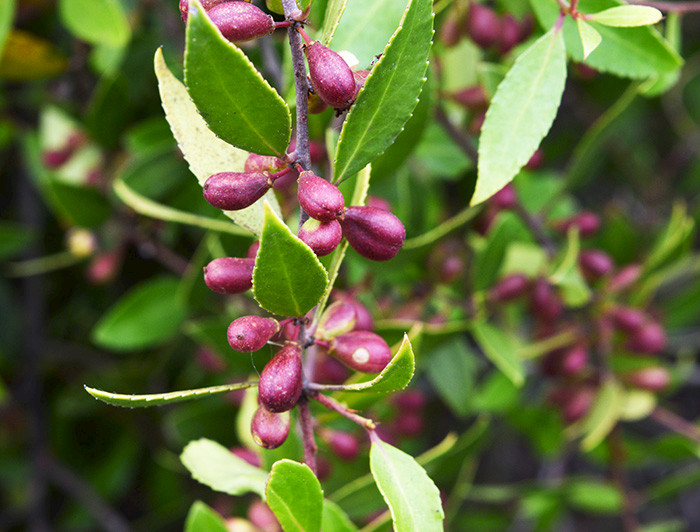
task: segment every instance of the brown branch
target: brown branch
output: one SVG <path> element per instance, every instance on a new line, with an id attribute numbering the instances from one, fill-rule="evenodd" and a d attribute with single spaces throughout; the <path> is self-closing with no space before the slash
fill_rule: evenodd
<path id="1" fill-rule="evenodd" d="M 320 403 L 330 410 L 334 411 L 361 426 L 367 430 L 372 431 L 376 429 L 376 425 L 374 421 L 356 414 L 355 411 L 345 406 L 333 399 L 317 392 L 309 392 L 309 397 Z"/>
<path id="2" fill-rule="evenodd" d="M 658 406 L 651 412 L 650 417 L 658 423 L 678 434 L 682 435 L 695 442 L 700 444 L 700 430 L 697 426 L 674 413 L 662 407 Z"/>
<path id="3" fill-rule="evenodd" d="M 299 422 L 302 434 L 304 451 L 304 461 L 316 475 L 317 473 L 317 462 L 316 458 L 317 452 L 317 446 L 315 440 L 313 426 L 314 421 L 310 411 L 308 400 L 305 395 L 301 397 L 297 405 L 299 413 Z"/>

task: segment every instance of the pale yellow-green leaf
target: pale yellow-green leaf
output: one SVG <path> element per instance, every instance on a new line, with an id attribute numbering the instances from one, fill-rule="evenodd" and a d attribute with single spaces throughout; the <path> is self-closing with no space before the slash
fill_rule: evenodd
<path id="1" fill-rule="evenodd" d="M 596 49 L 601 42 L 602 38 L 598 31 L 589 24 L 579 18 L 577 22 L 578 26 L 579 34 L 581 38 L 583 48 L 584 60 Z"/>

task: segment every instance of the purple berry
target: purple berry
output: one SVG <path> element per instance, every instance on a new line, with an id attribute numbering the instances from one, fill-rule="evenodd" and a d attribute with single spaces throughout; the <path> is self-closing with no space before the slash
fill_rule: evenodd
<path id="1" fill-rule="evenodd" d="M 316 335 L 323 340 L 327 340 L 336 336 L 347 333 L 353 330 L 357 321 L 357 314 L 355 308 L 352 304 L 341 301 L 336 301 L 325 310 L 320 320 L 316 331 Z"/>
<path id="2" fill-rule="evenodd" d="M 309 67 L 309 77 L 315 93 L 327 104 L 339 110 L 347 109 L 353 103 L 356 90 L 356 82 L 352 71 L 343 58 L 335 52 L 316 41 L 306 45 L 305 50 Z"/>
<path id="3" fill-rule="evenodd" d="M 424 420 L 422 415 L 415 413 L 410 413 L 408 414 L 400 415 L 395 422 L 395 428 L 398 434 L 408 438 L 414 438 L 418 436 L 423 432 L 424 426 Z"/>
<path id="4" fill-rule="evenodd" d="M 523 274 L 516 273 L 507 276 L 501 279 L 489 292 L 489 299 L 494 303 L 511 301 L 525 294 L 528 290 L 530 286 L 530 280 Z"/>
<path id="5" fill-rule="evenodd" d="M 614 265 L 612 258 L 602 250 L 592 249 L 588 250 L 582 251 L 579 257 L 579 263 L 583 272 L 585 277 L 589 280 L 596 280 L 612 272 Z"/>
<path id="6" fill-rule="evenodd" d="M 633 333 L 643 326 L 647 318 L 645 313 L 637 309 L 623 306 L 619 306 L 614 309 L 612 313 L 612 318 L 616 327 L 628 333 Z"/>
<path id="7" fill-rule="evenodd" d="M 333 355 L 350 368 L 363 373 L 379 373 L 387 366 L 392 357 L 391 351 L 385 340 L 375 333 L 368 331 L 354 331 L 336 337 L 331 342 L 330 351 Z"/>
<path id="8" fill-rule="evenodd" d="M 334 220 L 342 215 L 345 205 L 344 198 L 338 187 L 309 171 L 303 171 L 299 177 L 298 200 L 301 207 L 310 217 L 320 221 L 329 222 Z"/>
<path id="9" fill-rule="evenodd" d="M 228 327 L 227 336 L 229 344 L 233 350 L 240 352 L 253 352 L 263 348 L 272 337 L 278 332 L 280 327 L 277 320 L 252 315 L 250 316 L 244 316 L 233 321 Z"/>
<path id="10" fill-rule="evenodd" d="M 488 104 L 488 98 L 482 86 L 480 85 L 474 85 L 458 91 L 452 94 L 451 98 L 458 103 L 470 110 L 487 108 Z"/>
<path id="11" fill-rule="evenodd" d="M 533 313 L 539 317 L 547 321 L 553 321 L 559 318 L 562 314 L 564 309 L 562 301 L 554 289 L 545 278 L 541 277 L 534 282 L 530 298 L 530 307 Z"/>
<path id="12" fill-rule="evenodd" d="M 396 395 L 393 399 L 394 404 L 401 410 L 400 414 L 408 412 L 418 413 L 422 412 L 427 401 L 425 394 L 419 390 L 409 390 Z"/>
<path id="13" fill-rule="evenodd" d="M 269 411 L 278 413 L 288 411 L 295 406 L 302 392 L 303 379 L 301 353 L 300 345 L 289 341 L 266 365 L 259 379 L 258 390 L 260 403 Z"/>
<path id="14" fill-rule="evenodd" d="M 356 206 L 347 208 L 341 222 L 343 233 L 352 248 L 362 256 L 371 260 L 384 261 L 392 259 L 402 248 L 405 238 L 405 228 L 399 219 L 391 213 L 377 208 Z"/>
<path id="15" fill-rule="evenodd" d="M 215 292 L 229 295 L 238 294 L 249 290 L 252 286 L 252 276 L 255 263 L 255 259 L 226 257 L 212 260 L 204 269 L 204 279 L 207 286 Z"/>
<path id="16" fill-rule="evenodd" d="M 269 174 L 263 173 L 251 173 L 226 172 L 213 175 L 207 179 L 202 190 L 206 201 L 215 207 L 224 210 L 240 210 L 248 207 L 264 196 L 267 191 L 271 188 L 272 184 Z"/>
<path id="17" fill-rule="evenodd" d="M 183 21 L 187 24 L 189 7 L 190 0 L 180 0 L 179 7 Z M 229 1 L 230 0 L 200 0 L 202 6 L 206 12 L 214 7 L 219 4 Z M 249 2 L 253 0 L 243 0 Z"/>
<path id="18" fill-rule="evenodd" d="M 489 48 L 497 43 L 501 35 L 501 23 L 497 14 L 490 8 L 479 3 L 471 1 L 465 27 L 466 32 L 475 43 L 482 48 Z"/>
<path id="19" fill-rule="evenodd" d="M 376 208 L 390 212 L 392 211 L 391 205 L 388 201 L 383 198 L 376 196 L 371 195 L 367 197 L 366 205 L 370 207 Z"/>
<path id="20" fill-rule="evenodd" d="M 516 19 L 510 14 L 506 14 L 501 20 L 501 33 L 498 42 L 498 49 L 501 54 L 505 54 L 514 48 L 519 41 L 520 37 L 521 29 L 520 25 Z"/>
<path id="21" fill-rule="evenodd" d="M 329 254 L 334 251 L 342 239 L 342 229 L 339 222 L 336 219 L 328 222 L 323 222 L 310 218 L 300 228 L 298 236 L 300 240 L 308 245 L 314 252 L 318 256 L 324 256 Z"/>
<path id="22" fill-rule="evenodd" d="M 251 259 L 256 259 L 260 246 L 260 241 L 256 241 L 250 246 L 247 252 L 247 257 Z"/>
<path id="23" fill-rule="evenodd" d="M 212 22 L 219 30 L 225 38 L 232 42 L 242 42 L 252 40 L 272 33 L 275 28 L 275 23 L 273 18 L 252 4 L 241 1 L 231 1 L 220 3 L 208 10 L 208 14 Z"/>
<path id="24" fill-rule="evenodd" d="M 577 228 L 581 237 L 586 238 L 591 237 L 599 231 L 601 225 L 599 217 L 595 213 L 588 211 L 584 211 L 564 220 L 555 223 L 555 228 L 561 232 L 566 233 L 573 227 Z"/>
<path id="25" fill-rule="evenodd" d="M 643 270 L 641 266 L 637 264 L 633 264 L 625 267 L 615 274 L 608 284 L 608 290 L 611 292 L 616 292 L 623 291 L 633 286 L 638 281 L 642 274 Z"/>
<path id="26" fill-rule="evenodd" d="M 347 367 L 334 358 L 323 351 L 321 351 L 322 355 L 318 360 L 315 368 L 314 377 L 317 382 L 332 384 L 342 384 L 349 378 L 349 371 Z"/>
<path id="27" fill-rule="evenodd" d="M 630 338 L 627 346 L 630 350 L 643 353 L 656 354 L 660 353 L 666 348 L 667 342 L 666 333 L 664 329 L 659 323 L 649 320 L 633 332 Z"/>
<path id="28" fill-rule="evenodd" d="M 332 430 L 326 430 L 323 435 L 327 442 L 332 452 L 340 459 L 346 461 L 353 461 L 360 455 L 360 442 L 352 435 L 344 432 Z"/>
<path id="29" fill-rule="evenodd" d="M 259 455 L 250 449 L 245 447 L 236 447 L 231 449 L 231 453 L 235 455 L 239 458 L 245 461 L 249 464 L 255 467 L 262 467 L 261 459 Z"/>
<path id="30" fill-rule="evenodd" d="M 588 362 L 588 349 L 583 345 L 577 345 L 567 350 L 562 353 L 558 363 L 561 375 L 572 376 L 577 375 L 584 369 Z"/>
<path id="31" fill-rule="evenodd" d="M 671 377 L 667 369 L 662 367 L 648 367 L 635 372 L 627 377 L 627 381 L 632 385 L 636 387 L 654 392 L 661 392 L 668 388 L 671 382 Z"/>
<path id="32" fill-rule="evenodd" d="M 271 412 L 261 406 L 256 411 L 251 422 L 251 434 L 255 442 L 262 447 L 268 449 L 274 449 L 282 445 L 285 441 L 289 433 L 290 427 L 290 415 L 286 412 L 280 414 Z"/>
<path id="33" fill-rule="evenodd" d="M 249 173 L 261 173 L 265 172 L 274 173 L 278 172 L 287 166 L 287 163 L 274 156 L 268 156 L 251 153 L 246 160 L 244 167 L 244 172 Z"/>
<path id="34" fill-rule="evenodd" d="M 369 331 L 373 330 L 373 319 L 371 314 L 365 306 L 352 296 L 347 294 L 343 294 L 338 299 L 353 306 L 356 314 L 356 322 L 353 330 L 360 330 Z"/>
<path id="35" fill-rule="evenodd" d="M 512 209 L 517 205 L 518 201 L 515 190 L 512 184 L 508 184 L 495 194 L 492 196 L 491 201 L 498 209 L 505 210 Z"/>

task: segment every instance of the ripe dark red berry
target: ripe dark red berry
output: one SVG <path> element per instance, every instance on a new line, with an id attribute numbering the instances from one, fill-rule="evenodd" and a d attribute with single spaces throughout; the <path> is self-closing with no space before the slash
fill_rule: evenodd
<path id="1" fill-rule="evenodd" d="M 506 302 L 511 301 L 523 295 L 528 291 L 530 284 L 528 277 L 523 274 L 516 273 L 507 276 L 500 280 L 489 292 L 489 299 L 493 302 Z"/>
<path id="2" fill-rule="evenodd" d="M 467 34 L 476 44 L 482 48 L 489 48 L 497 43 L 501 35 L 501 23 L 497 14 L 490 8 L 479 3 L 472 1 L 470 5 L 465 28 Z"/>
<path id="3" fill-rule="evenodd" d="M 302 392 L 303 376 L 302 370 L 301 349 L 299 345 L 289 341 L 266 365 L 261 374 L 258 385 L 258 390 L 260 403 L 269 411 L 278 413 L 287 411 L 295 406 Z"/>
<path id="4" fill-rule="evenodd" d="M 491 203 L 499 209 L 506 210 L 514 208 L 518 202 L 517 196 L 514 188 L 512 184 L 508 184 L 491 197 Z"/>
<path id="5" fill-rule="evenodd" d="M 593 249 L 582 251 L 579 257 L 579 263 L 583 272 L 585 277 L 590 280 L 596 280 L 608 274 L 613 270 L 614 266 L 613 260 L 608 254 L 601 250 Z"/>
<path id="6" fill-rule="evenodd" d="M 643 271 L 642 267 L 638 264 L 631 264 L 619 270 L 610 281 L 607 288 L 611 292 L 616 292 L 623 291 L 633 286 L 639 279 Z"/>
<path id="7" fill-rule="evenodd" d="M 370 207 L 376 208 L 390 212 L 392 211 L 391 205 L 388 201 L 383 198 L 376 196 L 371 195 L 367 197 L 366 205 Z"/>
<path id="8" fill-rule="evenodd" d="M 329 254 L 336 249 L 342 238 L 342 230 L 338 221 L 334 220 L 327 222 L 323 222 L 310 218 L 301 227 L 298 234 L 299 239 L 308 245 L 314 252 L 318 256 L 324 256 Z"/>
<path id="9" fill-rule="evenodd" d="M 647 318 L 645 313 L 637 309 L 623 306 L 618 306 L 612 312 L 612 318 L 616 327 L 628 333 L 633 333 L 644 325 Z"/>
<path id="10" fill-rule="evenodd" d="M 205 12 L 209 11 L 211 9 L 215 6 L 222 3 L 229 1 L 230 0 L 199 0 Z M 189 7 L 190 0 L 180 0 L 179 7 L 183 21 L 187 24 Z M 243 0 L 250 3 L 253 0 Z"/>
<path id="11" fill-rule="evenodd" d="M 260 246 L 260 241 L 256 241 L 250 246 L 247 252 L 247 257 L 251 259 L 255 259 L 259 250 Z"/>
<path id="12" fill-rule="evenodd" d="M 251 422 L 251 434 L 255 442 L 262 447 L 269 449 L 273 449 L 282 445 L 285 441 L 289 433 L 290 427 L 290 415 L 286 412 L 280 414 L 276 413 L 270 412 L 261 406 L 256 411 Z"/>
<path id="13" fill-rule="evenodd" d="M 530 297 L 530 307 L 533 313 L 539 317 L 547 321 L 554 321 L 562 315 L 564 309 L 563 304 L 559 296 L 554 289 L 545 278 L 541 277 L 534 282 Z"/>
<path id="14" fill-rule="evenodd" d="M 357 321 L 357 314 L 355 308 L 352 304 L 341 301 L 336 301 L 325 310 L 319 322 L 316 332 L 316 337 L 327 340 L 336 336 L 347 333 L 353 330 Z"/>
<path id="15" fill-rule="evenodd" d="M 562 352 L 558 362 L 558 365 L 561 375 L 573 376 L 579 374 L 584 369 L 588 362 L 588 349 L 583 345 L 578 345 Z"/>
<path id="16" fill-rule="evenodd" d="M 281 170 L 287 166 L 287 163 L 286 163 L 277 157 L 273 156 L 268 156 L 251 153 L 246 160 L 244 167 L 244 172 L 249 173 L 262 173 L 264 172 L 275 173 Z"/>
<path id="17" fill-rule="evenodd" d="M 427 401 L 425 394 L 419 390 L 409 390 L 396 395 L 392 400 L 401 411 L 400 415 L 407 412 L 422 412 Z"/>
<path id="18" fill-rule="evenodd" d="M 252 316 L 244 316 L 235 320 L 229 325 L 227 333 L 228 342 L 232 349 L 239 352 L 251 352 L 256 351 L 264 347 L 271 338 L 278 332 L 280 327 L 278 321 L 273 319 L 250 315 Z"/>
<path id="19" fill-rule="evenodd" d="M 206 201 L 215 207 L 224 210 L 239 210 L 248 207 L 264 196 L 267 191 L 272 187 L 272 180 L 269 174 L 253 172 L 225 172 L 213 175 L 207 179 L 203 187 L 203 193 Z"/>
<path id="20" fill-rule="evenodd" d="M 248 508 L 247 515 L 250 522 L 255 528 L 253 530 L 263 532 L 281 532 L 281 527 L 276 517 L 268 505 L 261 500 L 255 500 Z M 244 525 L 243 530 L 247 530 L 247 525 Z"/>
<path id="21" fill-rule="evenodd" d="M 643 353 L 656 354 L 660 353 L 666 348 L 667 340 L 665 329 L 659 323 L 649 320 L 634 331 L 630 337 L 627 346 L 631 351 L 635 351 Z"/>
<path id="22" fill-rule="evenodd" d="M 231 453 L 235 455 L 245 461 L 249 464 L 255 467 L 262 467 L 261 459 L 259 455 L 250 449 L 246 447 L 236 447 L 231 449 Z"/>
<path id="23" fill-rule="evenodd" d="M 501 54 L 505 54 L 507 53 L 518 44 L 520 38 L 521 30 L 520 24 L 518 22 L 511 14 L 506 13 L 501 20 L 501 32 L 498 41 L 498 49 Z"/>
<path id="24" fill-rule="evenodd" d="M 345 432 L 330 430 L 326 430 L 322 433 L 325 440 L 326 440 L 332 452 L 340 459 L 346 461 L 353 461 L 360 455 L 360 443 L 354 436 Z"/>
<path id="25" fill-rule="evenodd" d="M 347 208 L 341 222 L 344 235 L 353 249 L 366 258 L 377 261 L 384 261 L 392 259 L 402 248 L 405 238 L 405 228 L 399 219 L 391 213 L 377 208 L 356 206 Z"/>
<path id="26" fill-rule="evenodd" d="M 314 380 L 317 382 L 329 384 L 342 384 L 347 380 L 350 375 L 348 368 L 334 358 L 323 351 L 321 351 L 321 356 L 318 358 L 314 374 Z"/>
<path id="27" fill-rule="evenodd" d="M 212 260 L 204 269 L 204 278 L 205 282 L 210 289 L 218 293 L 230 295 L 244 292 L 248 290 L 252 287 L 252 276 L 255 263 L 255 259 L 226 257 Z"/>
<path id="28" fill-rule="evenodd" d="M 208 10 L 208 14 L 212 22 L 219 30 L 225 38 L 232 42 L 242 42 L 259 38 L 274 32 L 275 24 L 273 18 L 252 4 L 240 1 L 229 1 L 217 5 Z"/>
<path id="29" fill-rule="evenodd" d="M 661 392 L 668 388 L 671 382 L 671 376 L 667 369 L 662 367 L 649 367 L 637 371 L 627 376 L 626 380 L 630 384 L 636 387 L 654 392 Z"/>
<path id="30" fill-rule="evenodd" d="M 345 205 L 344 198 L 338 187 L 309 171 L 303 171 L 299 177 L 298 200 L 301 207 L 310 217 L 320 221 L 329 222 L 336 219 L 342 215 Z"/>
<path id="31" fill-rule="evenodd" d="M 410 438 L 416 437 L 422 433 L 424 429 L 424 420 L 422 415 L 415 413 L 410 413 L 405 415 L 400 415 L 395 422 L 395 428 L 398 434 L 405 437 Z"/>
<path id="32" fill-rule="evenodd" d="M 352 70 L 340 55 L 315 40 L 307 45 L 305 49 L 309 67 L 309 77 L 315 93 L 325 102 L 336 109 L 343 110 L 349 108 L 354 100 L 356 89 L 356 82 Z"/>
<path id="33" fill-rule="evenodd" d="M 365 373 L 379 373 L 385 368 L 392 358 L 391 351 L 386 341 L 378 335 L 369 331 L 355 331 L 335 337 L 331 342 L 329 351 L 342 362 L 352 369 Z"/>

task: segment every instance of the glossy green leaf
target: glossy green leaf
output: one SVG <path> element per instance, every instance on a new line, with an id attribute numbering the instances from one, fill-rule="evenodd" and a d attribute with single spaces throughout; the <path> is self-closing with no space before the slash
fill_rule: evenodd
<path id="1" fill-rule="evenodd" d="M 133 395 L 119 394 L 108 392 L 85 386 L 85 390 L 96 399 L 111 405 L 120 407 L 133 408 L 159 406 L 201 398 L 256 386 L 257 382 L 244 382 L 210 387 L 157 394 L 137 395 Z"/>
<path id="2" fill-rule="evenodd" d="M 0 3 L 0 55 L 2 54 L 2 50 L 6 39 L 10 32 L 13 23 L 16 7 L 16 0 L 6 0 Z"/>
<path id="3" fill-rule="evenodd" d="M 595 28 L 581 19 L 578 19 L 577 23 L 583 49 L 583 55 L 584 61 L 599 45 L 602 40 L 602 38 Z"/>
<path id="4" fill-rule="evenodd" d="M 401 23 L 389 42 L 381 58 L 372 70 L 350 111 L 343 126 L 337 147 L 334 170 L 335 181 L 340 182 L 358 172 L 388 148 L 401 132 L 416 107 L 421 90 L 424 84 L 433 32 L 432 2 L 428 0 L 410 0 Z"/>
<path id="5" fill-rule="evenodd" d="M 434 350 L 427 365 L 428 376 L 435 390 L 455 414 L 459 416 L 464 416 L 470 413 L 473 407 L 472 402 L 477 366 L 477 359 L 472 349 L 467 343 L 464 338 L 456 336 L 438 345 Z"/>
<path id="6" fill-rule="evenodd" d="M 185 523 L 185 532 L 227 532 L 228 529 L 224 520 L 220 515 L 201 501 L 196 501 L 189 510 Z"/>
<path id="7" fill-rule="evenodd" d="M 599 71 L 635 79 L 643 79 L 677 71 L 683 63 L 682 58 L 656 30 L 650 27 L 624 28 L 616 28 L 599 25 L 596 29 L 602 37 L 602 42 L 588 58 L 585 63 Z M 568 56 L 578 62 L 583 61 L 583 50 L 576 23 L 568 16 L 564 22 L 563 32 Z M 559 15 L 558 5 L 550 0 L 530 0 L 539 21 L 543 28 L 549 29 L 554 25 Z M 588 13 L 600 12 L 606 9 L 623 5 L 620 0 L 581 0 L 578 7 L 581 12 Z"/>
<path id="8" fill-rule="evenodd" d="M 515 341 L 500 329 L 486 322 L 473 322 L 471 330 L 477 343 L 481 348 L 486 356 L 495 364 L 497 368 L 513 382 L 517 386 L 522 386 L 525 381 L 525 370 L 523 362 L 518 353 L 518 347 Z"/>
<path id="9" fill-rule="evenodd" d="M 185 80 L 189 94 L 211 130 L 223 140 L 246 151 L 267 155 L 277 155 L 284 154 L 288 146 L 291 134 L 291 115 L 286 103 L 260 74 L 242 51 L 223 37 L 205 14 L 199 2 L 195 0 L 188 19 L 185 59 Z"/>
<path id="10" fill-rule="evenodd" d="M 575 479 L 568 482 L 564 489 L 564 496 L 567 503 L 576 510 L 588 513 L 601 514 L 615 514 L 620 512 L 623 503 L 620 491 L 613 485 L 594 480 Z"/>
<path id="11" fill-rule="evenodd" d="M 595 400 L 591 409 L 587 416 L 582 420 L 581 427 L 583 438 L 581 442 L 581 446 L 584 451 L 591 451 L 603 441 L 618 422 L 621 412 L 624 397 L 622 389 L 618 382 L 613 379 L 607 379 L 600 387 L 597 393 Z"/>
<path id="12" fill-rule="evenodd" d="M 338 25 L 332 38 L 329 42 L 334 50 L 338 51 L 345 50 L 351 52 L 358 59 L 360 68 L 367 68 L 384 49 L 400 23 L 406 7 L 406 0 L 352 0 L 347 1 Z"/>
<path id="13" fill-rule="evenodd" d="M 389 506 L 396 532 L 442 532 L 444 515 L 438 489 L 422 467 L 411 456 L 379 439 L 373 432 L 370 454 L 370 469 L 380 492 Z"/>
<path id="14" fill-rule="evenodd" d="M 333 38 L 339 23 L 348 3 L 348 0 L 330 0 L 327 5 L 324 18 L 322 35 L 320 40 L 323 45 L 328 46 Z"/>
<path id="15" fill-rule="evenodd" d="M 653 7 L 638 5 L 626 5 L 622 6 L 614 7 L 590 15 L 589 20 L 603 25 L 617 27 L 628 27 L 643 26 L 655 24 L 663 18 L 662 12 Z"/>
<path id="16" fill-rule="evenodd" d="M 398 350 L 390 362 L 378 376 L 369 381 L 360 383 L 343 385 L 336 387 L 332 385 L 324 386 L 324 389 L 336 389 L 349 392 L 393 392 L 402 390 L 409 384 L 415 371 L 415 358 L 412 347 L 407 335 L 404 335 L 403 340 Z"/>
<path id="17" fill-rule="evenodd" d="M 562 33 L 554 28 L 541 37 L 519 56 L 498 88 L 486 114 L 479 141 L 478 177 L 474 194 L 471 200 L 472 205 L 483 202 L 508 184 L 528 161 L 550 129 L 557 113 L 566 81 L 566 56 Z"/>
<path id="18" fill-rule="evenodd" d="M 115 47 L 121 47 L 127 44 L 131 35 L 131 30 L 124 10 L 119 0 L 59 0 L 59 13 L 63 24 L 77 37 L 93 44 L 100 44 Z"/>
<path id="19" fill-rule="evenodd" d="M 127 351 L 147 348 L 166 342 L 176 334 L 186 315 L 186 310 L 177 295 L 179 280 L 169 277 L 161 277 L 141 284 L 131 290 L 102 316 L 92 332 L 93 341 L 101 347 L 122 351 Z"/>
<path id="20" fill-rule="evenodd" d="M 277 518 L 285 532 L 319 532 L 321 528 L 321 523 L 323 507 L 323 492 L 317 478 L 307 465 L 285 459 L 277 462 L 273 465 L 265 490 L 267 502 Z"/>
<path id="21" fill-rule="evenodd" d="M 317 304 L 323 295 L 328 283 L 328 275 L 318 259 L 311 249 L 294 235 L 266 203 L 265 208 L 265 217 L 259 249 L 253 274 L 253 293 L 260 306 L 270 312 L 284 316 L 302 316 Z"/>
<path id="22" fill-rule="evenodd" d="M 352 523 L 345 512 L 336 504 L 328 499 L 324 499 L 323 503 L 322 520 L 322 528 L 323 532 L 357 532 L 358 528 Z"/>
<path id="23" fill-rule="evenodd" d="M 190 472 L 194 479 L 214 490 L 236 496 L 252 492 L 264 496 L 268 473 L 263 470 L 250 465 L 244 460 L 233 454 L 230 450 L 215 442 L 207 439 L 200 439 L 190 442 L 184 449 L 180 457 L 182 463 Z"/>
<path id="24" fill-rule="evenodd" d="M 156 75 L 158 79 L 160 96 L 167 120 L 180 149 L 201 186 L 213 174 L 226 171 L 242 171 L 249 153 L 232 146 L 220 139 L 211 131 L 191 100 L 184 85 L 171 73 L 164 61 L 162 50 L 157 49 L 154 60 Z M 240 226 L 257 235 L 261 234 L 263 222 L 263 199 L 248 208 L 236 211 L 223 211 L 227 216 Z M 276 212 L 280 213 L 279 205 L 274 194 L 271 190 L 265 197 Z"/>

